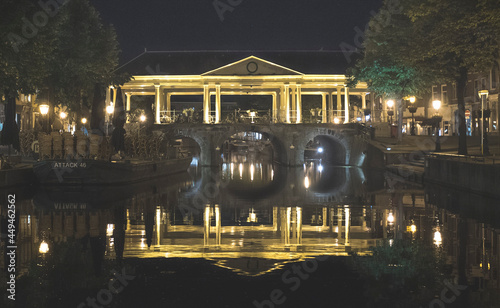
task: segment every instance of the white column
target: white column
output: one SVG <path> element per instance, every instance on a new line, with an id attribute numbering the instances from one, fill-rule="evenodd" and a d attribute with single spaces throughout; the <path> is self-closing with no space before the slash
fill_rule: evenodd
<path id="1" fill-rule="evenodd" d="M 131 93 L 127 93 L 129 92 L 125 93 L 126 97 L 126 113 L 130 112 L 131 106 Z M 127 118 L 126 122 L 129 123 L 130 123 L 130 118 L 129 116 L 125 117 Z"/>
<path id="2" fill-rule="evenodd" d="M 204 215 L 204 245 L 207 246 L 209 245 L 210 231 L 211 218 L 210 211 L 210 206 L 208 203 L 205 208 Z"/>
<path id="3" fill-rule="evenodd" d="M 351 209 L 347 208 L 345 210 L 345 245 L 347 245 L 349 244 L 350 222 L 350 210 Z"/>
<path id="4" fill-rule="evenodd" d="M 328 222 L 328 209 L 327 207 L 323 207 L 322 220 L 322 226 L 325 227 L 327 226 Z"/>
<path id="5" fill-rule="evenodd" d="M 291 108 L 292 119 L 291 119 L 290 123 L 296 123 L 297 121 L 297 110 L 296 112 L 297 104 L 296 106 L 297 100 L 296 91 L 296 87 L 292 87 L 291 90 L 292 101 Z M 295 118 L 295 121 L 293 121 L 293 118 Z"/>
<path id="6" fill-rule="evenodd" d="M 155 85 L 155 122 L 156 124 L 160 124 L 160 118 L 161 102 L 161 98 L 160 85 Z"/>
<path id="7" fill-rule="evenodd" d="M 276 123 L 278 122 L 277 119 L 278 119 L 277 114 L 277 93 L 273 93 L 272 96 L 273 101 L 272 102 L 272 113 L 271 115 L 272 119 L 272 123 Z"/>
<path id="8" fill-rule="evenodd" d="M 113 103 L 116 103 L 117 89 L 113 87 L 112 86 L 113 92 Z"/>
<path id="9" fill-rule="evenodd" d="M 173 115 L 171 113 L 171 95 L 170 93 L 166 93 L 166 106 L 165 110 L 167 111 L 167 116 L 171 118 L 172 118 Z"/>
<path id="10" fill-rule="evenodd" d="M 210 122 L 211 106 L 210 99 L 209 87 L 208 85 L 204 85 L 204 101 L 203 106 L 204 122 L 205 124 L 209 124 Z"/>
<path id="11" fill-rule="evenodd" d="M 289 85 L 285 85 L 284 93 L 285 99 L 285 104 L 286 122 L 289 123 L 290 123 L 290 100 Z"/>
<path id="12" fill-rule="evenodd" d="M 342 108 L 341 103 L 342 87 L 337 87 L 337 99 L 336 116 L 339 117 L 341 116 L 341 110 Z M 332 121 L 333 123 L 333 120 Z"/>
<path id="13" fill-rule="evenodd" d="M 326 93 L 322 93 L 322 123 L 327 123 L 327 106 L 326 97 Z"/>
<path id="14" fill-rule="evenodd" d="M 105 102 L 106 106 L 109 106 L 111 101 L 111 87 L 108 87 L 106 93 L 106 100 Z"/>
<path id="15" fill-rule="evenodd" d="M 338 228 L 338 232 L 337 237 L 339 244 L 342 237 L 342 230 L 343 210 L 340 206 L 337 211 L 337 216 L 338 222 L 337 224 Z"/>
<path id="16" fill-rule="evenodd" d="M 345 96 L 344 94 L 345 102 L 345 118 L 344 123 L 349 123 L 349 88 L 347 87 L 345 87 Z"/>
<path id="17" fill-rule="evenodd" d="M 216 229 L 216 245 L 221 245 L 221 218 L 219 205 L 215 205 L 215 211 Z"/>
<path id="18" fill-rule="evenodd" d="M 217 85 L 216 86 L 216 99 L 215 110 L 216 108 L 215 122 L 216 124 L 220 123 L 221 119 L 221 88 L 219 84 Z"/>
<path id="19" fill-rule="evenodd" d="M 302 243 L 302 209 L 301 207 L 297 207 L 296 210 L 296 243 L 297 245 L 301 245 Z"/>
<path id="20" fill-rule="evenodd" d="M 366 93 L 362 93 L 361 95 L 362 101 L 362 106 L 363 112 L 366 108 Z"/>
<path id="21" fill-rule="evenodd" d="M 301 91 L 301 85 L 297 85 L 296 92 L 296 122 L 297 124 L 302 123 L 302 110 Z"/>
<path id="22" fill-rule="evenodd" d="M 273 209 L 273 231 L 278 231 L 279 221 L 278 223 L 279 215 L 279 210 L 277 206 L 274 206 Z"/>
<path id="23" fill-rule="evenodd" d="M 333 92 L 330 92 L 329 95 L 329 104 L 327 112 L 328 113 L 329 123 L 333 123 L 334 122 L 334 118 L 335 116 L 334 111 L 333 96 Z"/>

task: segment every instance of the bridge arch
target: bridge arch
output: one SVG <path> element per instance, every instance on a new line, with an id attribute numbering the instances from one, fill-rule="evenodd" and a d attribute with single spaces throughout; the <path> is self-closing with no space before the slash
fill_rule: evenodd
<path id="1" fill-rule="evenodd" d="M 312 144 L 316 144 L 320 146 L 323 151 L 318 157 L 321 157 L 323 162 L 330 165 L 346 166 L 351 164 L 348 140 L 343 135 L 339 135 L 337 131 L 326 129 L 325 130 L 313 131 L 307 132 L 300 145 L 301 153 L 298 154 L 303 156 L 301 157 L 306 157 L 308 153 L 306 153 L 315 147 L 311 147 Z"/>

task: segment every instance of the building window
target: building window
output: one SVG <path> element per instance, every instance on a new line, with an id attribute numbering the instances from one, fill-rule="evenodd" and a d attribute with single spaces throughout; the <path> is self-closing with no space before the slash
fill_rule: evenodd
<path id="1" fill-rule="evenodd" d="M 447 89 L 447 85 L 442 85 L 441 88 L 441 100 L 443 104 L 448 103 L 448 96 Z"/>
<path id="2" fill-rule="evenodd" d="M 432 101 L 437 100 L 435 99 L 439 99 L 440 95 L 439 96 L 438 86 L 433 86 L 432 89 Z"/>
<path id="3" fill-rule="evenodd" d="M 491 89 L 496 89 L 497 87 L 497 81 L 498 71 L 498 67 L 495 65 L 491 71 L 491 76 L 490 81 L 491 79 Z"/>
<path id="4" fill-rule="evenodd" d="M 481 83 L 481 90 L 485 90 L 487 89 L 486 86 L 486 78 L 482 78 Z"/>
<path id="5" fill-rule="evenodd" d="M 479 80 L 476 79 L 474 82 L 474 95 L 477 99 L 479 96 L 479 94 L 478 93 L 480 89 L 479 88 Z"/>

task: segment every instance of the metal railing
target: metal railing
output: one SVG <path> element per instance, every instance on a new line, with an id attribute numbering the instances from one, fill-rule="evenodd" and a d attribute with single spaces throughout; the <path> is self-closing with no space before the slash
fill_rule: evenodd
<path id="1" fill-rule="evenodd" d="M 298 116 L 296 110 L 292 111 L 287 115 L 286 111 L 282 110 L 273 115 L 272 109 L 262 110 L 245 110 L 237 109 L 235 110 L 222 110 L 220 116 L 219 123 L 223 124 L 242 123 L 269 124 L 278 122 L 295 124 Z M 345 110 L 333 110 L 325 111 L 325 116 L 323 116 L 323 110 L 304 110 L 301 116 L 301 123 L 312 124 L 330 123 L 335 124 L 343 124 L 345 117 Z M 203 111 L 199 110 L 178 111 L 174 110 L 162 110 L 160 113 L 160 124 L 188 123 L 203 123 L 204 115 Z M 216 111 L 211 111 L 209 115 L 209 123 L 216 123 Z"/>

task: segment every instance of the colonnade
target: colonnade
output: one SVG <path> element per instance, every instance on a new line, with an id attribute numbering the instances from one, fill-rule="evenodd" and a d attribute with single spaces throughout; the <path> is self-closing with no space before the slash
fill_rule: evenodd
<path id="1" fill-rule="evenodd" d="M 249 91 L 245 89 L 228 87 L 224 88 L 219 84 L 204 84 L 202 89 L 189 88 L 173 90 L 158 84 L 154 84 L 154 90 L 144 90 L 124 91 L 126 112 L 131 110 L 131 96 L 148 95 L 154 96 L 154 111 L 156 124 L 161 124 L 163 116 L 168 117 L 172 116 L 172 96 L 190 95 L 203 97 L 203 124 L 217 124 L 222 122 L 222 95 L 263 95 L 272 97 L 272 123 L 303 124 L 303 95 L 321 95 L 321 123 L 348 123 L 355 115 L 350 115 L 350 96 L 357 95 L 361 97 L 363 110 L 367 109 L 366 96 L 369 92 L 353 92 L 346 86 L 340 86 L 323 89 L 304 88 L 302 84 L 286 83 L 278 88 L 264 88 Z M 116 101 L 116 90 L 112 87 L 108 87 L 107 104 Z M 211 100 L 214 95 L 215 103 Z M 211 110 L 214 104 L 215 110 Z"/>

